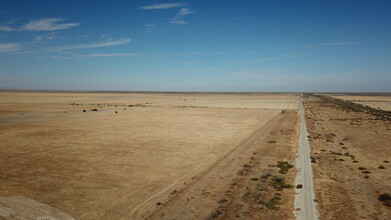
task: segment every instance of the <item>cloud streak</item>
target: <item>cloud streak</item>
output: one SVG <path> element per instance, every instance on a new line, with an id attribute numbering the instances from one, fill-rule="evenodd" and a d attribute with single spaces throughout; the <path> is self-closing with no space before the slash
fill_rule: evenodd
<path id="1" fill-rule="evenodd" d="M 177 20 L 181 19 L 185 16 L 189 14 L 195 13 L 190 9 L 188 8 L 181 8 L 177 13 L 177 14 L 173 19 L 173 20 Z"/>
<path id="2" fill-rule="evenodd" d="M 84 54 L 80 54 L 67 52 L 63 52 L 64 55 L 58 55 L 48 56 L 44 56 L 44 58 L 51 59 L 65 59 L 84 58 L 90 58 L 109 57 L 126 57 L 143 56 L 147 54 L 141 53 L 98 53 Z"/>
<path id="3" fill-rule="evenodd" d="M 169 22 L 172 24 L 182 25 L 187 24 L 187 22 L 182 20 L 173 20 Z"/>
<path id="4" fill-rule="evenodd" d="M 132 40 L 128 38 L 124 38 L 126 39 L 120 39 L 115 41 L 109 40 L 105 42 L 94 43 L 92 44 L 87 44 L 71 45 L 59 47 L 52 47 L 47 50 L 49 51 L 65 51 L 69 50 L 86 49 L 103 47 L 107 47 L 121 45 L 128 43 Z"/>
<path id="5" fill-rule="evenodd" d="M 0 43 L 0 53 L 7 52 L 13 52 L 18 51 L 22 49 L 21 45 L 20 45 L 16 43 Z"/>
<path id="6" fill-rule="evenodd" d="M 140 7 L 141 9 L 148 10 L 165 9 L 167 9 L 172 8 L 185 6 L 187 4 L 181 3 L 165 3 L 161 4 L 156 4 L 145 6 Z"/>
<path id="7" fill-rule="evenodd" d="M 194 11 L 193 11 L 189 8 L 181 8 L 177 13 L 175 17 L 171 19 L 170 23 L 173 24 L 178 24 L 180 25 L 187 24 L 187 22 L 182 20 L 186 15 L 194 13 Z"/>
<path id="8" fill-rule="evenodd" d="M 356 45 L 359 43 L 355 42 L 348 42 L 340 41 L 338 42 L 325 42 L 313 44 L 301 45 L 294 45 L 282 47 L 276 48 L 271 48 L 274 50 L 285 50 L 289 49 L 304 48 L 309 49 L 322 47 L 335 46 L 343 46 L 352 45 Z"/>
<path id="9" fill-rule="evenodd" d="M 19 28 L 15 28 L 10 26 L 4 25 L 0 26 L 0 31 L 5 31 L 9 32 L 14 31 L 52 31 L 70 29 L 72 28 L 80 25 L 80 23 L 59 23 L 65 19 L 61 18 L 41 18 L 43 19 L 31 20 L 27 23 L 23 25 Z"/>
<path id="10" fill-rule="evenodd" d="M 259 63 L 264 62 L 277 61 L 282 60 L 295 58 L 300 57 L 305 55 L 305 53 L 299 53 L 297 54 L 289 54 L 276 56 L 268 57 L 257 59 L 250 60 L 244 61 L 239 62 L 241 63 Z"/>
<path id="11" fill-rule="evenodd" d="M 48 33 L 36 36 L 33 42 L 31 43 L 37 43 L 42 41 L 43 40 L 51 40 L 63 38 L 65 37 L 59 37 L 58 34 L 59 33 L 53 32 L 49 33 Z"/>
<path id="12" fill-rule="evenodd" d="M 61 18 L 41 18 L 43 19 L 33 20 L 29 21 L 27 24 L 23 25 L 20 29 L 22 31 L 48 31 L 63 30 L 72 28 L 80 25 L 80 23 L 60 23 L 58 22 L 65 20 Z"/>
<path id="13" fill-rule="evenodd" d="M 7 26 L 0 26 L 0 31 L 5 31 L 10 32 L 11 31 L 15 31 L 15 29 L 11 27 Z"/>
<path id="14" fill-rule="evenodd" d="M 84 57 L 121 57 L 138 56 L 142 55 L 144 54 L 132 53 L 94 53 L 92 54 L 84 55 Z"/>
<path id="15" fill-rule="evenodd" d="M 158 24 L 146 24 L 145 26 L 147 30 L 148 31 L 152 32 L 153 31 L 157 28 Z"/>

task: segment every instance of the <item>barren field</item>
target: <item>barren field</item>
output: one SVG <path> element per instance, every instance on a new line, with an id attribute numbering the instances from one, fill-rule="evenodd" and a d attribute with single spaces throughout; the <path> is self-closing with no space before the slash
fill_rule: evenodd
<path id="1" fill-rule="evenodd" d="M 152 215 L 169 218 L 181 216 L 207 218 L 212 216 L 219 218 L 236 215 L 259 218 L 258 210 L 263 210 L 263 215 L 275 218 L 292 218 L 293 189 L 276 192 L 270 185 L 273 176 L 280 175 L 276 166 L 278 160 L 293 163 L 297 140 L 297 105 L 298 95 L 277 94 L 133 93 L 42 93 L 0 92 L 0 219 L 51 217 L 62 219 L 134 219 L 145 218 Z M 278 205 L 279 212 L 266 208 L 267 202 L 277 195 L 283 199 Z M 287 183 L 293 183 L 294 171 L 282 175 Z"/>
<path id="2" fill-rule="evenodd" d="M 386 96 L 382 95 L 377 96 L 354 95 L 332 95 L 332 97 L 351 101 L 377 109 L 383 109 L 381 110 L 391 111 L 391 95 Z"/>
<path id="3" fill-rule="evenodd" d="M 391 124 L 389 120 L 381 119 L 364 112 L 347 111 L 336 104 L 310 95 L 305 101 L 307 122 L 312 146 L 312 157 L 316 198 L 318 203 L 317 207 L 320 214 L 320 219 L 391 219 L 390 201 L 386 204 L 379 201 L 379 196 L 384 193 L 391 193 Z M 383 98 L 372 97 L 383 101 Z"/>

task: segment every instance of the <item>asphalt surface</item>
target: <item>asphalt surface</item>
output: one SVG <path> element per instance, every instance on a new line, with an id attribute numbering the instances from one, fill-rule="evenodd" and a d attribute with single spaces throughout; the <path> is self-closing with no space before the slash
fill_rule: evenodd
<path id="1" fill-rule="evenodd" d="M 303 188 L 295 190 L 294 213 L 296 219 L 301 220 L 317 220 L 319 215 L 316 208 L 315 196 L 313 183 L 313 179 L 312 166 L 310 157 L 311 149 L 307 138 L 308 134 L 305 121 L 304 109 L 302 99 L 300 96 L 299 110 L 300 118 L 300 130 L 299 143 L 296 161 L 296 167 L 298 171 L 297 175 L 295 179 L 295 184 L 302 184 Z"/>

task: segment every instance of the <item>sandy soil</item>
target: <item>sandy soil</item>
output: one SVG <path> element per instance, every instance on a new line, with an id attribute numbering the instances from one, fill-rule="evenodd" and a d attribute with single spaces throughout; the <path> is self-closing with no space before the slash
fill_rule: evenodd
<path id="1" fill-rule="evenodd" d="M 351 101 L 371 107 L 376 109 L 380 109 L 388 111 L 391 111 L 391 95 L 385 96 L 373 96 L 357 95 L 351 96 L 353 95 L 332 95 L 332 97 Z"/>
<path id="2" fill-rule="evenodd" d="M 293 219 L 293 209 L 294 189 L 286 189 L 280 192 L 275 190 L 270 184 L 273 176 L 284 177 L 287 184 L 293 184 L 293 180 L 295 175 L 295 171 L 291 171 L 286 174 L 280 174 L 276 165 L 278 161 L 284 161 L 293 164 L 297 145 L 297 112 L 290 112 L 279 115 L 257 131 L 242 143 L 223 160 L 216 164 L 205 174 L 197 178 L 195 182 L 165 204 L 148 219 L 254 219 Z M 281 198 L 278 211 L 267 209 L 266 205 L 276 194 L 280 194 Z"/>
<path id="3" fill-rule="evenodd" d="M 322 219 L 391 219 L 391 207 L 385 207 L 378 199 L 380 193 L 391 193 L 391 142 L 390 121 L 374 120 L 373 116 L 358 112 L 348 112 L 337 109 L 334 104 L 319 102 L 321 100 L 312 96 L 306 100 L 306 116 L 313 152 L 312 152 L 315 183 L 315 191 L 318 204 L 318 210 Z"/>
<path id="4" fill-rule="evenodd" d="M 54 109 L 58 109 L 56 105 L 68 105 L 71 103 L 81 106 L 98 105 L 114 106 L 116 105 L 126 107 L 129 105 L 142 105 L 162 107 L 176 107 L 219 108 L 244 108 L 267 109 L 273 109 L 277 110 L 284 109 L 297 109 L 297 104 L 298 94 L 288 94 L 236 93 L 171 93 L 45 93 L 44 100 L 41 93 L 34 93 L 0 92 L 0 102 L 3 107 L 7 107 L 6 111 L 16 111 L 25 104 L 29 104 L 30 110 L 34 110 L 41 111 L 42 104 L 48 104 Z"/>
<path id="5" fill-rule="evenodd" d="M 71 220 L 75 220 L 68 215 L 63 213 L 59 210 L 33 200 L 22 197 L 0 197 L 0 219 L 37 219 L 41 220 L 45 219 L 56 220 L 54 219 Z"/>
<path id="6" fill-rule="evenodd" d="M 293 160 L 293 145 L 285 145 L 281 143 L 291 143 L 295 136 L 295 124 L 297 113 L 289 112 L 281 114 L 281 110 L 297 108 L 297 95 L 235 94 L 107 93 L 19 93 L 1 92 L 0 99 L 0 196 L 4 198 L 24 197 L 28 201 L 39 202 L 69 215 L 76 219 L 131 219 L 135 212 L 141 216 L 153 213 L 155 208 L 159 208 L 155 201 L 165 202 L 170 200 L 170 196 L 185 189 L 219 163 L 227 161 L 226 157 L 243 157 L 233 153 L 256 133 L 262 135 L 273 133 L 279 137 L 272 137 L 278 141 L 273 149 L 262 143 L 259 158 L 254 157 L 243 155 L 244 160 L 262 163 L 257 169 L 269 169 L 273 172 L 274 167 L 268 167 L 278 160 Z M 287 205 L 281 207 L 281 213 L 287 216 L 294 196 L 284 191 L 282 195 Z M 293 170 L 287 175 L 287 182 L 292 180 Z M 217 185 L 218 190 L 226 189 L 224 185 Z M 262 130 L 269 123 L 268 130 Z M 240 168 L 233 165 L 232 170 Z M 250 144 L 252 149 L 258 150 Z M 90 111 L 95 108 L 99 111 Z"/>

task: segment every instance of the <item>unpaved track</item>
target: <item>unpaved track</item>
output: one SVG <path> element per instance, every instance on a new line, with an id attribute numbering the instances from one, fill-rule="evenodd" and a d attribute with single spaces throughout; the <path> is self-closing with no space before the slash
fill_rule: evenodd
<path id="1" fill-rule="evenodd" d="M 305 113 L 303 105 L 302 97 L 301 96 L 299 105 L 300 123 L 300 131 L 298 152 L 298 156 L 296 160 L 296 165 L 298 172 L 295 180 L 295 184 L 302 184 L 304 188 L 300 189 L 296 189 L 296 192 L 294 204 L 294 214 L 296 219 L 303 220 L 317 220 L 319 215 L 316 209 L 315 197 L 313 181 L 313 176 L 311 163 L 310 156 L 311 151 L 309 143 L 307 138 L 308 134 L 305 121 Z"/>
<path id="2" fill-rule="evenodd" d="M 197 174 L 197 178 L 188 184 L 185 188 L 181 190 L 173 197 L 164 203 L 159 207 L 167 210 L 165 211 L 171 210 L 171 215 L 163 217 L 156 213 L 159 209 L 155 204 L 151 204 L 151 201 L 145 203 L 140 207 L 136 207 L 139 209 L 144 209 L 146 210 L 136 210 L 129 212 L 132 214 L 127 218 L 132 219 L 157 219 L 155 218 L 164 219 L 198 219 L 207 217 L 212 211 L 215 200 L 212 204 L 204 205 L 211 201 L 199 201 L 202 202 L 197 204 L 191 203 L 192 207 L 187 207 L 186 198 L 190 198 L 200 194 L 205 186 L 213 186 L 211 185 L 220 186 L 219 182 L 223 180 L 222 176 L 227 176 L 232 177 L 232 172 L 236 172 L 238 167 L 244 162 L 238 162 L 237 157 L 245 157 L 246 154 L 249 158 L 263 139 L 268 133 L 264 131 L 269 129 L 269 125 L 277 115 L 277 111 L 276 114 L 272 117 L 263 125 L 251 135 L 203 171 Z M 199 211 L 188 211 L 193 209 L 198 210 Z M 221 187 L 221 191 L 227 188 Z M 180 210 L 176 209 L 181 206 Z M 144 214 L 139 214 L 140 211 Z"/>
<path id="3" fill-rule="evenodd" d="M 232 189 L 242 184 L 238 180 L 244 177 L 237 172 L 242 169 L 246 163 L 252 163 L 248 161 L 254 154 L 271 155 L 266 153 L 270 151 L 280 154 L 282 149 L 280 148 L 273 148 L 268 144 L 264 144 L 270 139 L 272 134 L 278 134 L 281 129 L 280 125 L 285 122 L 286 118 L 284 114 L 278 114 L 257 130 L 240 144 L 231 152 L 222 159 L 217 162 L 190 184 L 182 191 L 177 193 L 174 197 L 162 205 L 150 215 L 145 218 L 150 219 L 160 219 L 164 220 L 181 219 L 209 219 L 221 205 L 219 201 L 223 198 L 230 198 L 229 194 L 236 196 L 232 194 Z M 259 208 L 255 209 L 246 209 L 247 213 L 239 212 L 235 214 L 246 216 L 246 220 L 258 215 L 250 212 L 255 211 L 260 212 Z M 231 207 L 225 207 L 222 211 L 218 219 L 227 219 L 223 214 L 227 214 L 234 219 L 236 215 L 229 214 Z M 277 157 L 269 158 L 266 156 L 263 161 L 264 166 L 267 167 L 267 164 L 275 163 Z M 257 162 L 252 165 L 258 167 Z M 244 195 L 240 194 L 240 198 Z"/>
<path id="4" fill-rule="evenodd" d="M 167 185 L 155 192 L 150 196 L 141 202 L 137 204 L 131 208 L 129 214 L 126 218 L 127 219 L 137 219 L 138 217 L 139 212 L 142 207 L 151 202 L 158 197 L 164 193 L 168 192 L 171 189 L 176 185 L 181 182 L 183 182 L 190 178 L 193 174 L 197 172 L 203 165 L 203 163 L 200 163 L 202 164 L 198 166 L 190 172 L 183 176 L 177 179 L 171 183 Z"/>

